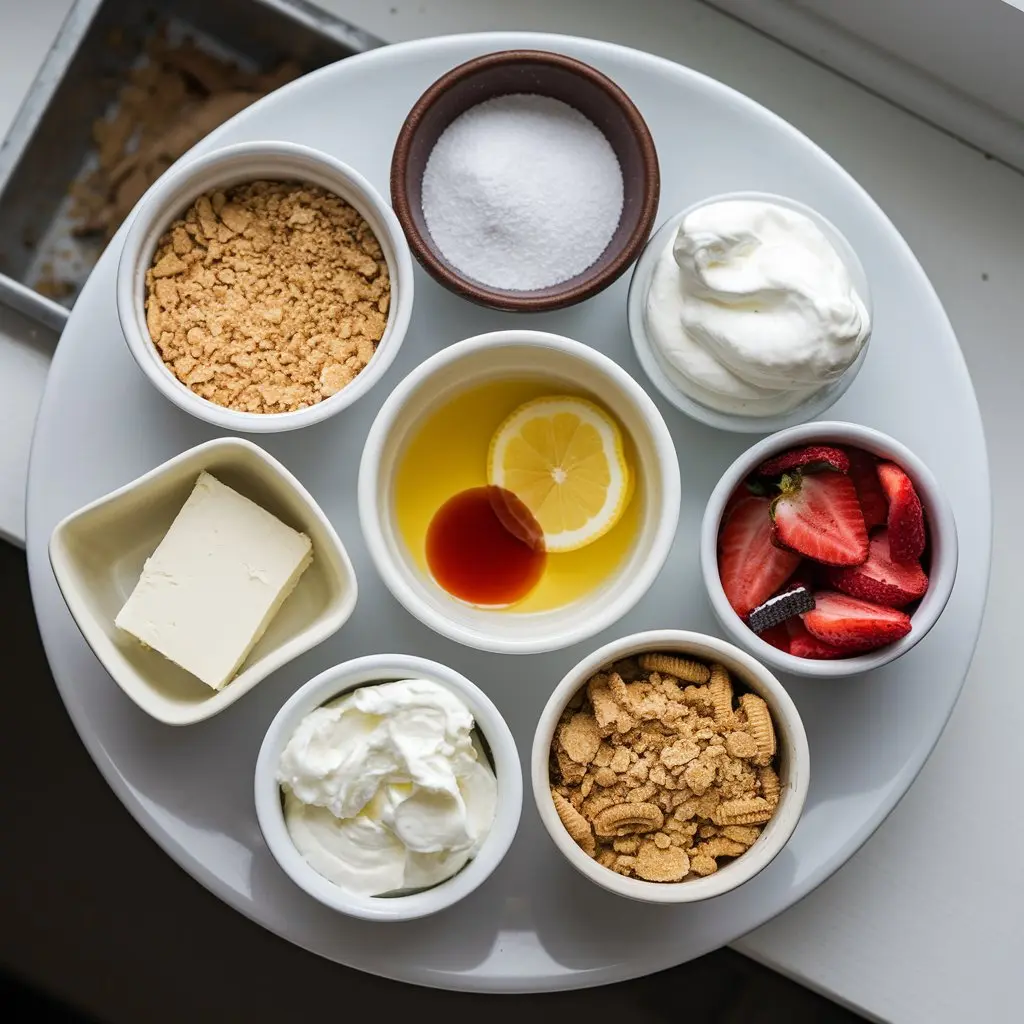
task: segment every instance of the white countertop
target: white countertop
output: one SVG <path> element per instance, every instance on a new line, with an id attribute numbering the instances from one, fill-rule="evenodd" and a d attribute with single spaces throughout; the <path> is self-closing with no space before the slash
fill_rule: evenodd
<path id="1" fill-rule="evenodd" d="M 631 45 L 680 61 L 736 87 L 781 114 L 829 151 L 872 193 L 912 245 L 947 308 L 972 373 L 986 427 L 994 492 L 994 560 L 988 613 L 966 691 L 936 752 L 899 808 L 848 866 L 795 908 L 737 943 L 737 948 L 869 1016 L 909 1024 L 943 1024 L 970 1015 L 975 1019 L 1013 1019 L 1018 997 L 1013 961 L 1024 951 L 1024 891 L 1016 876 L 1015 840 L 1024 841 L 1024 827 L 1014 801 L 1018 722 L 1024 719 L 1024 690 L 1015 688 L 1010 649 L 1024 568 L 1024 544 L 1014 538 L 1011 510 L 1024 501 L 1017 440 L 1024 425 L 1023 289 L 1024 177 L 695 0 L 633 0 L 629 5 L 571 0 L 424 0 L 384 4 L 371 0 L 324 0 L 325 7 L 392 41 L 457 31 L 516 28 L 584 34 Z M 9 398 L 0 407 L 0 533 L 21 536 L 21 494 L 34 406 L 45 374 L 47 338 L 15 314 L 0 312 L 0 368 Z M 7 127 L 70 0 L 0 0 L 0 136 Z"/>

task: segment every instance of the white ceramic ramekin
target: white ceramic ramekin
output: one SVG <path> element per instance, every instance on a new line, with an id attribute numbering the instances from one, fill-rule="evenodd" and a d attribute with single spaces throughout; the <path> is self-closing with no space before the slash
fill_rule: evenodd
<path id="1" fill-rule="evenodd" d="M 932 628 L 948 602 L 955 581 L 958 561 L 958 545 L 956 525 L 951 505 L 928 467 L 899 441 L 873 428 L 845 422 L 813 422 L 778 432 L 749 448 L 725 471 L 707 502 L 701 529 L 700 556 L 703 579 L 715 615 L 730 637 L 776 670 L 811 678 L 837 678 L 863 673 L 892 662 L 915 646 Z M 720 581 L 717 560 L 718 531 L 723 511 L 731 494 L 759 464 L 776 454 L 807 444 L 833 444 L 855 446 L 899 465 L 910 476 L 924 509 L 930 549 L 929 588 L 911 617 L 912 629 L 904 638 L 871 652 L 834 661 L 799 658 L 773 647 L 754 633 L 729 605 Z"/>
<path id="2" fill-rule="evenodd" d="M 49 555 L 55 578 L 72 616 L 92 650 L 127 696 L 154 718 L 171 725 L 192 725 L 224 710 L 278 668 L 327 639 L 346 623 L 357 602 L 357 581 L 347 551 L 327 517 L 301 483 L 281 463 L 247 439 L 229 437 L 210 440 L 175 457 L 66 517 L 55 528 L 49 541 Z M 187 499 L 201 471 L 207 471 L 312 539 L 314 559 L 236 674 L 220 690 L 214 690 L 171 661 L 116 627 L 114 619 L 137 583 L 146 560 L 153 553 Z"/>
<path id="3" fill-rule="evenodd" d="M 869 345 L 866 341 L 858 357 L 841 378 L 821 390 L 789 413 L 761 416 L 742 416 L 711 408 L 684 390 L 677 371 L 669 365 L 651 342 L 646 325 L 646 302 L 656 265 L 665 249 L 671 245 L 681 222 L 696 209 L 718 202 L 737 200 L 750 200 L 776 204 L 803 214 L 813 221 L 833 244 L 849 271 L 854 285 L 871 316 L 872 310 L 869 282 L 861 261 L 848 241 L 834 225 L 814 209 L 790 198 L 756 191 L 743 191 L 712 196 L 695 203 L 666 221 L 648 242 L 634 269 L 628 295 L 627 314 L 630 333 L 638 358 L 648 377 L 669 402 L 694 419 L 714 428 L 743 433 L 767 433 L 805 422 L 820 415 L 834 404 L 851 385 L 866 357 Z"/>
<path id="4" fill-rule="evenodd" d="M 680 504 L 680 473 L 672 437 L 652 400 L 626 372 L 606 356 L 581 343 L 560 336 L 528 330 L 511 330 L 482 335 L 455 343 L 423 362 L 396 387 L 383 405 L 367 437 L 359 472 L 358 501 L 362 532 L 372 558 L 386 585 L 410 613 L 440 634 L 471 647 L 495 652 L 527 654 L 564 648 L 585 639 L 614 623 L 640 600 L 660 572 L 676 534 Z M 553 392 L 585 393 L 611 411 L 631 438 L 636 456 L 637 487 L 632 500 L 643 504 L 636 541 L 617 571 L 588 595 L 563 608 L 530 613 L 474 607 L 448 595 L 417 563 L 397 528 L 392 481 L 401 454 L 420 424 L 448 396 L 496 379 L 549 381 Z"/>
<path id="5" fill-rule="evenodd" d="M 408 328 L 413 302 L 413 267 L 409 247 L 391 207 L 360 173 L 329 155 L 301 145 L 283 142 L 263 141 L 230 145 L 197 158 L 184 160 L 165 173 L 140 200 L 126 237 L 118 267 L 116 286 L 118 316 L 128 347 L 143 373 L 163 396 L 190 414 L 215 425 L 236 432 L 281 432 L 320 422 L 344 409 L 370 390 L 392 364 Z M 196 197 L 214 188 L 223 188 L 258 179 L 309 182 L 327 189 L 351 204 L 367 221 L 381 245 L 390 274 L 392 291 L 387 327 L 370 361 L 352 382 L 331 397 L 306 409 L 280 413 L 249 413 L 223 407 L 196 394 L 178 380 L 163 361 L 150 336 L 145 314 L 145 277 L 160 238 L 174 219 L 182 214 Z"/>
<path id="6" fill-rule="evenodd" d="M 775 676 L 755 659 L 724 640 L 694 632 L 675 630 L 656 630 L 625 636 L 604 646 L 574 666 L 556 686 L 543 709 L 535 733 L 531 756 L 531 778 L 534 796 L 542 822 L 557 847 L 574 868 L 596 884 L 618 895 L 649 903 L 672 904 L 694 902 L 715 897 L 738 887 L 766 868 L 787 843 L 799 821 L 808 790 L 810 774 L 810 755 L 804 727 L 796 706 Z M 723 664 L 736 682 L 763 698 L 769 706 L 776 732 L 781 793 L 777 809 L 754 844 L 747 851 L 708 876 L 676 883 L 657 883 L 619 875 L 586 854 L 568 834 L 552 802 L 549 764 L 551 744 L 560 716 L 571 698 L 603 667 L 628 656 L 651 651 L 677 653 Z"/>
<path id="7" fill-rule="evenodd" d="M 405 655 L 381 654 L 355 659 L 329 668 L 299 688 L 277 713 L 266 733 L 256 762 L 254 791 L 257 816 L 262 834 L 274 858 L 294 883 L 323 904 L 349 916 L 381 922 L 403 921 L 423 917 L 452 906 L 483 883 L 503 859 L 516 833 L 522 808 L 522 775 L 516 743 L 500 712 L 478 686 L 451 668 L 429 660 Z M 346 692 L 364 685 L 410 678 L 428 679 L 448 688 L 468 706 L 489 751 L 498 786 L 496 817 L 476 856 L 459 873 L 429 889 L 405 895 L 386 897 L 369 897 L 350 893 L 317 873 L 297 851 L 287 831 L 277 773 L 280 756 L 300 721 L 310 712 Z"/>

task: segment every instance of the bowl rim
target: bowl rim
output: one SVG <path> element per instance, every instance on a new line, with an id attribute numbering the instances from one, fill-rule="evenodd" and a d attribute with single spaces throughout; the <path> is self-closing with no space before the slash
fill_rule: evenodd
<path id="1" fill-rule="evenodd" d="M 868 276 L 857 252 L 846 237 L 831 220 L 809 205 L 788 196 L 757 190 L 737 190 L 711 195 L 690 204 L 659 225 L 639 256 L 631 277 L 627 299 L 627 318 L 630 336 L 638 360 L 648 378 L 668 402 L 693 419 L 708 426 L 736 433 L 767 433 L 802 424 L 824 413 L 842 397 L 857 377 L 868 354 L 874 323 L 873 300 Z M 646 299 L 655 268 L 670 236 L 687 216 L 696 210 L 715 203 L 730 201 L 758 201 L 775 204 L 802 214 L 823 230 L 849 270 L 858 293 L 868 312 L 871 330 L 856 359 L 838 380 L 820 390 L 789 412 L 770 415 L 744 416 L 711 408 L 682 391 L 672 380 L 662 365 L 648 334 L 646 324 Z"/>
<path id="2" fill-rule="evenodd" d="M 358 581 L 345 545 L 318 503 L 288 468 L 248 438 L 224 437 L 211 439 L 175 455 L 137 477 L 66 515 L 52 530 L 48 543 L 48 556 L 58 589 L 82 637 L 121 690 L 142 710 L 163 724 L 177 727 L 196 724 L 224 711 L 274 672 L 329 638 L 346 624 L 358 602 Z M 327 548 L 325 565 L 337 571 L 344 595 L 324 611 L 321 623 L 312 622 L 264 657 L 262 670 L 244 679 L 248 670 L 243 670 L 219 690 L 210 689 L 187 713 L 171 714 L 170 703 L 159 697 L 151 698 L 156 690 L 147 677 L 133 668 L 113 662 L 116 647 L 102 630 L 79 591 L 66 542 L 68 532 L 79 519 L 104 506 L 115 504 L 124 498 L 154 484 L 183 463 L 197 462 L 197 476 L 216 454 L 241 450 L 251 454 L 262 468 L 258 472 L 274 478 L 282 487 L 295 493 L 323 533 Z"/>
<path id="3" fill-rule="evenodd" d="M 330 909 L 364 920 L 387 922 L 411 920 L 432 914 L 454 905 L 481 885 L 501 863 L 516 834 L 521 813 L 523 792 L 522 771 L 516 742 L 503 716 L 483 690 L 462 674 L 442 663 L 416 656 L 386 653 L 369 655 L 334 664 L 303 684 L 277 711 L 262 740 L 254 771 L 254 802 L 260 831 L 274 860 L 294 884 Z M 354 895 L 317 873 L 297 851 L 287 831 L 276 776 L 278 757 L 304 715 L 346 692 L 367 684 L 421 676 L 447 687 L 468 705 L 488 745 L 498 785 L 495 819 L 476 856 L 459 872 L 429 889 L 404 896 L 383 898 Z"/>
<path id="4" fill-rule="evenodd" d="M 705 587 L 716 618 L 733 640 L 777 671 L 808 678 L 827 679 L 844 678 L 877 669 L 896 660 L 919 643 L 939 619 L 951 595 L 956 578 L 958 563 L 958 540 L 956 522 L 950 502 L 929 467 L 903 443 L 877 429 L 848 421 L 815 421 L 776 432 L 747 449 L 723 472 L 705 507 L 700 536 L 700 564 Z M 776 649 L 750 630 L 728 603 L 720 581 L 717 564 L 718 527 L 726 502 L 734 490 L 759 463 L 785 449 L 816 440 L 835 442 L 865 449 L 898 464 L 910 477 L 924 506 L 937 559 L 933 557 L 927 594 L 912 616 L 913 629 L 905 637 L 877 650 L 843 659 L 827 660 L 804 659 Z"/>
<path id="5" fill-rule="evenodd" d="M 676 538 L 681 500 L 681 480 L 678 458 L 668 427 L 650 396 L 624 369 L 602 353 L 581 342 L 548 332 L 516 328 L 476 335 L 451 344 L 418 364 L 388 395 L 369 429 L 360 463 L 357 489 L 358 511 L 364 542 L 386 588 L 413 616 L 439 634 L 468 647 L 499 654 L 533 654 L 563 649 L 590 637 L 618 621 L 644 596 L 660 573 Z M 393 561 L 381 527 L 381 512 L 378 500 L 383 450 L 411 395 L 436 373 L 476 352 L 514 346 L 553 349 L 587 363 L 610 380 L 616 388 L 627 393 L 647 426 L 661 471 L 663 496 L 649 556 L 624 587 L 584 624 L 557 637 L 505 638 L 490 636 L 465 627 L 427 605 L 407 583 Z"/>
<path id="6" fill-rule="evenodd" d="M 415 258 L 439 284 L 456 294 L 478 304 L 506 311 L 535 312 L 555 310 L 579 303 L 599 293 L 620 277 L 637 257 L 650 233 L 657 213 L 660 194 L 660 170 L 654 139 L 641 113 L 623 89 L 607 76 L 585 62 L 557 52 L 529 49 L 512 49 L 485 54 L 460 64 L 446 72 L 427 88 L 409 111 L 398 133 L 391 161 L 390 188 L 392 206 Z M 433 245 L 419 230 L 412 215 L 409 197 L 409 154 L 423 117 L 448 90 L 485 69 L 523 63 L 543 64 L 573 73 L 600 89 L 623 113 L 638 144 L 643 168 L 642 184 L 643 198 L 637 225 L 613 260 L 600 272 L 545 297 L 529 292 L 516 293 L 493 288 L 464 276 L 437 258 Z"/>
<path id="7" fill-rule="evenodd" d="M 354 168 L 323 151 L 301 144 L 275 140 L 261 140 L 224 145 L 197 157 L 186 156 L 162 175 L 136 203 L 118 260 L 116 272 L 116 305 L 122 333 L 136 363 L 151 384 L 166 398 L 187 413 L 215 426 L 244 433 L 268 433 L 297 429 L 324 421 L 342 411 L 368 392 L 389 369 L 408 331 L 413 306 L 414 280 L 412 257 L 403 230 L 390 206 L 368 180 Z M 247 158 L 255 162 L 272 157 L 294 164 L 296 177 L 301 177 L 302 167 L 314 167 L 325 177 L 355 196 L 354 200 L 341 196 L 363 216 L 370 217 L 386 236 L 381 242 L 391 279 L 391 300 L 385 332 L 371 360 L 350 384 L 328 399 L 305 409 L 275 413 L 252 413 L 223 407 L 192 392 L 165 367 L 146 324 L 144 304 L 144 275 L 162 231 L 196 196 L 214 186 L 214 181 L 199 189 L 194 182 L 212 175 L 216 178 L 222 165 L 224 178 L 235 178 L 234 172 Z M 182 207 L 181 193 L 191 196 Z M 250 180 L 260 177 L 256 171 Z"/>
<path id="8" fill-rule="evenodd" d="M 737 888 L 765 869 L 785 847 L 800 821 L 810 782 L 810 751 L 801 715 L 784 686 L 766 666 L 732 643 L 710 635 L 688 630 L 656 629 L 630 634 L 609 642 L 574 665 L 552 691 L 538 719 L 531 750 L 531 782 L 537 811 L 552 841 L 573 867 L 594 883 L 615 894 L 643 902 L 663 904 L 683 904 L 713 898 Z M 762 836 L 747 852 L 713 875 L 677 883 L 661 883 L 623 877 L 590 857 L 574 842 L 559 818 L 551 798 L 549 768 L 550 746 L 559 717 L 573 694 L 603 665 L 641 650 L 674 650 L 704 654 L 708 651 L 737 664 L 754 679 L 776 722 L 776 734 L 788 736 L 789 776 L 773 819 L 776 825 L 769 841 Z"/>

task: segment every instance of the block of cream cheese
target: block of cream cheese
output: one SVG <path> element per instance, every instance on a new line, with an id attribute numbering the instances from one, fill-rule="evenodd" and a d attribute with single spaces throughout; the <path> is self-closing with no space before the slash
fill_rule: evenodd
<path id="1" fill-rule="evenodd" d="M 310 538 L 284 524 L 261 507 L 203 471 L 192 492 L 152 556 L 146 561 L 139 581 L 116 618 L 115 624 L 217 690 L 232 678 L 313 559 Z"/>

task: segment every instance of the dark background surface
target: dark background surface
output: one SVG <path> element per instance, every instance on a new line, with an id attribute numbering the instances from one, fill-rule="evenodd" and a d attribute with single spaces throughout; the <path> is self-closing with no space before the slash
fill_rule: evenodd
<path id="1" fill-rule="evenodd" d="M 581 992 L 509 997 L 444 993 L 382 980 L 336 965 L 290 945 L 229 909 L 174 864 L 137 825 L 104 782 L 72 728 L 49 672 L 32 612 L 24 553 L 0 542 L 0 590 L 6 714 L 0 727 L 0 768 L 7 812 L 0 833 L 0 1008 L 15 1020 L 100 1021 L 112 1024 L 260 1020 L 291 1021 L 371 1007 L 375 1018 L 487 1016 L 487 1024 L 608 1019 L 617 1024 L 656 1024 L 695 1019 L 707 1024 L 853 1024 L 862 1019 L 727 949 L 648 978 Z M 3 839 L 18 834 L 16 845 Z"/>

